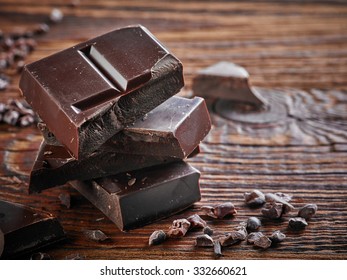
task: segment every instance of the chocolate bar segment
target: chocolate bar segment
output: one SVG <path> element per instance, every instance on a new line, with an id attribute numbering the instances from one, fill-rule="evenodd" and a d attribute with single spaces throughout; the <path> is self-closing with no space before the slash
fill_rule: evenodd
<path id="1" fill-rule="evenodd" d="M 195 97 L 190 99 L 174 96 L 169 99 L 150 112 L 143 118 L 128 126 L 123 130 L 115 135 L 103 145 L 99 149 L 99 151 L 105 151 L 154 156 L 167 157 L 173 157 L 183 159 L 190 155 L 208 133 L 211 127 L 211 120 L 204 99 L 199 97 Z M 51 132 L 47 128 L 44 123 L 40 123 L 39 127 L 47 143 L 51 145 L 60 145 Z"/>
<path id="2" fill-rule="evenodd" d="M 120 230 L 126 230 L 133 229 L 158 220 L 176 213 L 190 206 L 201 199 L 199 184 L 200 173 L 194 168 L 182 161 L 131 172 L 89 181 L 74 181 L 69 183 L 110 219 L 115 223 Z"/>
<path id="3" fill-rule="evenodd" d="M 3 248 L 1 258 L 7 259 L 8 258 L 16 258 L 45 246 L 52 244 L 65 239 L 65 234 L 58 220 L 47 213 L 42 212 L 38 212 L 33 209 L 26 206 L 15 203 L 0 200 L 0 228 L 2 233 L 0 233 L 0 250 L 1 252 L 1 242 Z M 3 236 L 3 240 L 1 241 L 1 235 Z"/>
<path id="4" fill-rule="evenodd" d="M 43 141 L 41 145 L 36 159 L 30 175 L 29 188 L 29 193 L 36 193 L 52 187 L 62 185 L 71 180 L 85 180 L 107 176 L 135 169 L 138 169 L 180 160 L 174 157 L 164 156 L 137 155 L 115 152 L 111 149 L 95 152 L 85 159 L 79 160 L 74 159 L 63 146 L 58 146 L 48 145 Z"/>
<path id="5" fill-rule="evenodd" d="M 25 66 L 20 82 L 20 87 L 24 96 L 28 102 L 60 142 L 78 159 L 96 150 L 112 136 L 126 126 L 141 117 L 178 92 L 184 86 L 181 62 L 166 49 L 159 42 L 144 26 L 132 26 L 111 32 L 57 53 L 38 61 Z"/>

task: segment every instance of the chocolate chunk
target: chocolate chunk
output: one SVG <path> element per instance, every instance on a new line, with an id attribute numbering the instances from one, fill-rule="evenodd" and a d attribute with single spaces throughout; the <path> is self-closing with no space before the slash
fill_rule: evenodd
<path id="1" fill-rule="evenodd" d="M 149 239 L 149 246 L 156 245 L 160 244 L 166 240 L 166 233 L 162 230 L 157 230 L 152 233 Z"/>
<path id="2" fill-rule="evenodd" d="M 194 168 L 184 162 L 177 162 L 129 172 L 132 178 L 137 178 L 136 183 L 129 188 L 128 183 L 129 177 L 124 173 L 94 180 L 86 181 L 75 181 L 69 183 L 90 201 L 122 230 L 132 229 L 150 223 L 178 212 L 190 206 L 195 202 L 200 200 L 199 178 L 201 174 Z M 144 182 L 142 178 L 147 178 Z"/>
<path id="3" fill-rule="evenodd" d="M 29 193 L 35 193 L 55 186 L 62 185 L 71 180 L 89 180 L 95 178 L 103 177 L 128 171 L 175 161 L 177 161 L 177 158 L 154 156 L 135 155 L 123 154 L 106 150 L 92 154 L 88 157 L 82 160 L 75 160 L 67 151 L 64 147 L 47 145 L 43 142 L 41 146 L 30 175 L 29 188 Z M 131 182 L 137 179 L 128 178 L 127 185 Z"/>
<path id="4" fill-rule="evenodd" d="M 197 75 L 193 80 L 193 91 L 195 95 L 206 97 L 220 98 L 226 100 L 231 100 L 244 103 L 253 104 L 258 107 L 262 107 L 265 103 L 264 99 L 260 95 L 256 90 L 252 89 L 249 83 L 249 75 L 245 68 L 233 63 L 222 61 L 199 71 Z"/>
<path id="5" fill-rule="evenodd" d="M 142 26 L 133 26 L 116 30 L 70 48 L 25 66 L 20 81 L 20 87 L 27 101 L 47 125 L 49 129 L 57 138 L 77 159 L 89 154 L 97 149 L 111 137 L 128 125 L 146 114 L 180 90 L 184 84 L 181 62 L 165 49 L 149 31 Z"/>
<path id="6" fill-rule="evenodd" d="M 97 150 L 99 151 L 106 150 L 130 154 L 137 154 L 155 156 L 168 156 L 183 159 L 192 153 L 210 130 L 211 123 L 208 111 L 205 102 L 202 98 L 197 97 L 190 99 L 173 96 L 147 114 L 145 119 L 141 119 L 130 125 L 120 132 L 115 135 Z M 44 123 L 40 123 L 39 128 L 43 134 L 47 143 L 53 145 L 61 145 L 55 138 Z"/>
<path id="7" fill-rule="evenodd" d="M 52 244 L 65 239 L 65 235 L 63 229 L 57 219 L 53 217 L 49 214 L 44 212 L 38 212 L 35 210 L 26 206 L 1 200 L 0 201 L 0 226 L 3 236 L 3 251 L 1 257 L 5 259 L 10 258 L 16 258 L 48 245 Z M 1 233 L 0 235 L 0 251 L 1 249 Z"/>

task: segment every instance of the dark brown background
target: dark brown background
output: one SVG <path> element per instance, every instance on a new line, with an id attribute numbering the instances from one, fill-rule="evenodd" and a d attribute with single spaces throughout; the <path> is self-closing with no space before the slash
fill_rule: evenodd
<path id="1" fill-rule="evenodd" d="M 39 39 L 37 49 L 29 56 L 27 61 L 33 61 L 107 31 L 127 25 L 141 23 L 150 29 L 183 62 L 186 85 L 181 95 L 190 95 L 192 79 L 197 70 L 221 60 L 231 61 L 246 67 L 250 74 L 253 85 L 268 88 L 287 88 L 276 92 L 286 107 L 285 118 L 269 125 L 251 125 L 227 121 L 212 113 L 214 127 L 202 145 L 202 153 L 191 161 L 202 173 L 201 182 L 202 200 L 189 210 L 154 224 L 126 233 L 120 232 L 107 218 L 76 192 L 67 186 L 50 190 L 38 195 L 27 195 L 28 174 L 34 159 L 41 137 L 37 129 L 33 127 L 22 129 L 0 124 L 0 198 L 22 203 L 47 210 L 58 216 L 69 238 L 68 242 L 45 251 L 54 258 L 59 260 L 76 253 L 88 259 L 212 259 L 213 255 L 210 249 L 195 249 L 194 244 L 195 232 L 180 240 L 171 240 L 159 246 L 147 247 L 148 237 L 156 229 L 167 229 L 174 218 L 199 213 L 199 206 L 227 201 L 233 201 L 239 210 L 237 217 L 220 221 L 208 220 L 209 225 L 215 229 L 217 235 L 231 230 L 241 221 L 252 215 L 260 217 L 259 210 L 251 210 L 243 205 L 243 193 L 256 188 L 268 192 L 280 191 L 293 195 L 293 205 L 299 207 L 307 203 L 317 203 L 319 210 L 316 217 L 312 219 L 304 232 L 294 233 L 286 229 L 288 217 L 278 222 L 264 221 L 263 231 L 268 234 L 279 228 L 289 236 L 281 246 L 262 251 L 244 243 L 225 249 L 223 259 L 347 259 L 346 223 L 347 219 L 347 140 L 347 4 L 342 1 L 228 1 L 129 1 L 81 1 L 77 7 L 70 7 L 70 1 L 18 1 L 0 0 L 0 28 L 6 32 L 27 29 L 45 20 L 53 7 L 61 8 L 65 16 L 62 22 L 52 27 L 50 32 Z M 112 238 L 110 242 L 98 244 L 85 238 L 82 232 L 88 229 L 101 229 Z M 4 102 L 10 98 L 19 98 L 18 77 L 14 75 L 12 86 L 4 92 L 0 92 L 0 101 Z M 72 196 L 72 208 L 68 209 L 60 204 L 58 197 L 61 192 L 69 192 Z"/>

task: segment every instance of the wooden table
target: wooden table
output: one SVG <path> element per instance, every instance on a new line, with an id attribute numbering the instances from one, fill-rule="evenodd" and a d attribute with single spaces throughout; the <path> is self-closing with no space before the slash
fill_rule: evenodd
<path id="1" fill-rule="evenodd" d="M 207 1 L 80 1 L 80 5 L 72 8 L 69 1 L 48 1 L 34 2 L 30 0 L 0 0 L 0 28 L 6 32 L 25 29 L 45 20 L 53 7 L 61 8 L 65 16 L 62 22 L 53 26 L 49 33 L 39 38 L 37 49 L 28 57 L 27 62 L 34 61 L 67 47 L 110 30 L 132 24 L 142 23 L 183 61 L 186 85 L 181 94 L 187 96 L 191 94 L 192 79 L 198 70 L 221 60 L 231 61 L 246 67 L 251 76 L 252 85 L 264 88 L 265 94 L 275 87 L 277 96 L 283 98 L 287 112 L 284 119 L 267 125 L 254 125 L 228 121 L 211 112 L 214 125 L 212 131 L 201 145 L 202 153 L 189 161 L 202 172 L 201 183 L 202 200 L 193 207 L 172 217 L 130 232 L 121 232 L 100 212 L 78 193 L 67 185 L 35 195 L 27 195 L 28 176 L 40 142 L 42 138 L 35 127 L 17 128 L 0 124 L 0 198 L 47 210 L 59 218 L 68 236 L 68 241 L 45 251 L 55 259 L 61 259 L 78 254 L 87 259 L 214 259 L 211 249 L 195 248 L 194 241 L 199 232 L 192 232 L 180 240 L 169 240 L 162 245 L 151 247 L 147 245 L 149 235 L 156 229 L 167 229 L 175 218 L 188 216 L 194 213 L 200 213 L 200 206 L 232 201 L 239 210 L 235 217 L 222 220 L 207 219 L 208 223 L 215 231 L 214 237 L 232 230 L 249 216 L 261 217 L 260 209 L 250 209 L 244 205 L 242 193 L 256 189 L 266 192 L 283 192 L 293 196 L 292 203 L 296 208 L 308 203 L 317 203 L 319 210 L 305 230 L 297 233 L 287 229 L 288 218 L 296 213 L 290 214 L 279 221 L 263 220 L 262 231 L 267 235 L 277 228 L 288 234 L 284 244 L 265 250 L 259 250 L 244 242 L 225 249 L 223 259 L 347 259 L 347 253 L 347 19 L 347 4 L 343 1 L 254 1 L 245 3 L 236 1 L 222 1 L 214 3 Z M 111 242 L 97 243 L 86 239 L 83 232 L 88 229 L 101 229 L 111 238 Z M 18 86 L 18 76 L 13 76 L 13 84 L 4 92 L 0 92 L 0 101 L 4 102 L 10 98 L 21 98 Z M 59 194 L 67 192 L 72 195 L 72 207 L 68 209 L 60 203 Z"/>

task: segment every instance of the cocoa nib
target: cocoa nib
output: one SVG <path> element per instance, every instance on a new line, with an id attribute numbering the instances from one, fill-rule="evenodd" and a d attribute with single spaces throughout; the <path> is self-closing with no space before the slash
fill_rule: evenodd
<path id="1" fill-rule="evenodd" d="M 202 234 L 204 235 L 200 235 L 196 237 L 196 240 L 195 245 L 198 247 L 213 247 L 214 245 L 213 239 L 208 235 L 206 234 Z"/>
<path id="2" fill-rule="evenodd" d="M 218 258 L 222 256 L 221 247 L 220 241 L 219 240 L 215 240 L 217 241 L 214 241 L 214 245 L 213 247 L 215 256 Z"/>
<path id="3" fill-rule="evenodd" d="M 203 228 L 203 233 L 208 235 L 211 236 L 213 235 L 213 230 L 208 226 L 207 226 Z"/>
<path id="4" fill-rule="evenodd" d="M 263 249 L 266 249 L 270 247 L 272 243 L 272 242 L 269 238 L 264 235 L 254 241 L 254 246 L 259 247 Z"/>
<path id="5" fill-rule="evenodd" d="M 156 230 L 158 231 L 154 231 L 149 238 L 149 245 L 156 245 L 160 244 L 166 240 L 166 235 L 164 231 L 162 230 Z"/>
<path id="6" fill-rule="evenodd" d="M 315 214 L 318 208 L 316 204 L 307 204 L 301 208 L 298 213 L 298 216 L 304 218 L 304 219 L 308 219 L 312 218 Z"/>
<path id="7" fill-rule="evenodd" d="M 263 205 L 265 202 L 265 196 L 261 191 L 257 190 L 253 190 L 252 192 L 248 193 L 244 193 L 244 199 L 246 204 L 251 207 L 257 207 Z"/>
<path id="8" fill-rule="evenodd" d="M 283 204 L 281 203 L 273 202 L 265 205 L 265 209 L 264 207 L 261 211 L 264 217 L 271 219 L 280 219 L 283 213 Z"/>
<path id="9" fill-rule="evenodd" d="M 240 230 L 231 232 L 220 238 L 219 239 L 220 242 L 223 247 L 232 245 L 238 243 L 243 240 L 245 240 L 247 236 L 247 232 L 241 229 Z"/>
<path id="10" fill-rule="evenodd" d="M 203 228 L 206 227 L 206 222 L 197 214 L 195 214 L 187 218 L 188 222 L 190 222 L 190 230 L 193 229 L 199 228 Z"/>
<path id="11" fill-rule="evenodd" d="M 190 227 L 190 222 L 186 219 L 177 219 L 179 220 L 174 220 L 172 225 L 169 229 L 168 233 L 166 234 L 170 237 L 181 237 L 185 236 Z"/>
<path id="12" fill-rule="evenodd" d="M 247 237 L 247 243 L 252 244 L 254 244 L 254 242 L 263 236 L 264 236 L 264 234 L 260 232 L 254 232 L 250 233 Z"/>
<path id="13" fill-rule="evenodd" d="M 291 229 L 296 230 L 300 230 L 305 228 L 308 224 L 304 218 L 298 217 L 294 217 L 296 218 L 290 218 L 289 220 L 289 224 L 288 224 Z"/>
<path id="14" fill-rule="evenodd" d="M 110 239 L 105 233 L 100 230 L 86 230 L 84 233 L 87 238 L 94 241 L 98 242 L 102 242 Z"/>
<path id="15" fill-rule="evenodd" d="M 254 217 L 250 217 L 247 221 L 247 225 L 246 227 L 247 231 L 251 232 L 256 231 L 258 230 L 261 225 L 261 221 L 258 218 Z"/>
<path id="16" fill-rule="evenodd" d="M 294 209 L 294 207 L 286 201 L 289 198 L 287 197 L 283 198 L 283 197 L 276 194 L 270 193 L 265 194 L 266 202 L 274 203 L 274 202 L 283 204 L 283 209 L 282 214 L 286 214 L 290 212 L 290 211 Z"/>
<path id="17" fill-rule="evenodd" d="M 201 208 L 204 213 L 209 216 L 214 218 L 221 219 L 229 215 L 233 215 L 237 213 L 237 211 L 234 206 L 231 202 L 225 202 L 227 203 L 223 203 L 216 206 L 204 206 Z"/>
<path id="18" fill-rule="evenodd" d="M 279 243 L 283 241 L 286 237 L 286 235 L 280 231 L 278 230 L 277 230 L 272 233 L 272 234 L 269 238 L 272 242 L 273 243 Z"/>

